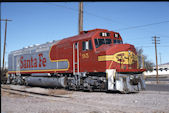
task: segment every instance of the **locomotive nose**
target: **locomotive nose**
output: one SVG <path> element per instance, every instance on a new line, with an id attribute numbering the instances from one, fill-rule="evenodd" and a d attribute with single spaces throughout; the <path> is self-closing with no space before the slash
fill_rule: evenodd
<path id="1" fill-rule="evenodd" d="M 115 44 L 117 45 L 113 45 L 110 50 L 110 51 L 113 50 L 113 51 L 116 50 L 116 52 L 121 51 L 128 51 L 129 50 L 135 52 L 135 47 L 133 45 L 129 44 Z"/>
<path id="2" fill-rule="evenodd" d="M 134 46 L 129 44 L 117 44 L 119 45 L 114 45 L 109 48 L 106 52 L 106 55 L 99 56 L 98 59 L 100 61 L 113 61 L 117 63 L 128 64 L 133 64 L 137 59 L 136 52 Z"/>
<path id="3" fill-rule="evenodd" d="M 115 62 L 125 64 L 133 64 L 136 60 L 137 62 L 137 58 L 135 49 L 133 45 L 127 44 L 120 44 L 116 46 L 115 47 L 114 49 L 113 46 L 111 50 L 110 51 L 111 55 L 113 50 L 114 51 L 115 48 L 117 50 L 115 54 L 113 54 L 113 57 L 115 58 L 113 58 Z"/>
<path id="4" fill-rule="evenodd" d="M 130 55 L 130 53 L 134 53 L 135 55 L 136 52 L 135 47 L 133 45 L 129 44 L 118 44 L 114 45 L 109 48 L 106 53 L 111 55 L 116 53 L 123 52 L 128 52 Z"/>

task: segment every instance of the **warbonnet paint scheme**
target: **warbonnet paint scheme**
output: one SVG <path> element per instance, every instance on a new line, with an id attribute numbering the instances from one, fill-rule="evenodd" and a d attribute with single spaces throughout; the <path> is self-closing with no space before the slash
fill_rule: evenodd
<path id="1" fill-rule="evenodd" d="M 15 51 L 11 52 L 8 57 L 8 58 L 9 82 L 17 84 L 17 83 L 35 86 L 52 87 L 63 87 L 68 89 L 81 90 L 87 90 L 91 91 L 96 90 L 112 91 L 117 90 L 125 93 L 129 92 L 138 91 L 144 89 L 145 87 L 143 76 L 142 74 L 145 69 L 139 69 L 138 65 L 139 65 L 137 54 L 134 46 L 130 44 L 124 44 L 121 37 L 119 33 L 113 31 L 109 31 L 105 29 L 96 29 L 88 31 L 83 31 L 78 35 L 57 41 L 49 42 L 45 44 L 32 46 Z"/>

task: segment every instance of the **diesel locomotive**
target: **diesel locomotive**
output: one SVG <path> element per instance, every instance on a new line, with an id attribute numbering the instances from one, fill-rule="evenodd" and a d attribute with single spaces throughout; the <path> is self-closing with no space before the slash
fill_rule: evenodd
<path id="1" fill-rule="evenodd" d="M 135 47 L 130 44 L 123 44 L 123 40 L 118 32 L 110 31 L 103 29 L 93 29 L 95 30 L 83 31 L 78 35 L 57 41 L 48 42 L 44 44 L 38 45 L 29 46 L 22 49 L 10 52 L 8 56 L 8 82 L 14 84 L 21 84 L 33 86 L 48 87 L 60 88 L 64 88 L 72 90 L 84 90 L 93 91 L 97 90 L 102 91 L 119 91 L 123 93 L 136 92 L 145 89 L 145 85 L 143 75 L 145 69 L 141 69 L 138 67 L 139 63 Z"/>

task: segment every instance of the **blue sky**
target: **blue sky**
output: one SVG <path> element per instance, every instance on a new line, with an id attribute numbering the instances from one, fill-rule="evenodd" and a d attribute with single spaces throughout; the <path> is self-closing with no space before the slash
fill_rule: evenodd
<path id="1" fill-rule="evenodd" d="M 152 43 L 152 37 L 155 36 L 160 37 L 160 43 L 157 49 L 159 58 L 158 62 L 160 65 L 160 58 L 159 54 L 161 53 L 161 63 L 169 62 L 169 22 L 142 27 L 131 29 L 122 29 L 128 27 L 144 25 L 166 21 L 169 21 L 169 2 L 84 2 L 84 30 L 89 30 L 99 28 L 115 31 L 120 33 L 123 39 L 124 43 L 129 43 L 135 45 L 136 47 L 143 48 L 144 52 L 143 53 L 147 56 L 149 60 L 155 63 L 155 51 L 154 46 Z M 78 34 L 78 2 L 41 2 L 28 2 L 30 3 L 22 2 L 24 3 L 15 2 L 7 3 L 3 2 L 1 5 L 1 19 L 6 19 L 7 18 L 13 20 L 10 22 L 8 22 L 7 33 L 6 61 L 7 63 L 7 57 L 10 51 L 17 50 L 27 46 L 37 44 L 41 44 L 45 43 L 49 41 L 58 40 L 68 37 L 73 36 Z M 1 22 L 1 56 L 2 58 L 4 33 L 5 26 L 5 22 Z"/>

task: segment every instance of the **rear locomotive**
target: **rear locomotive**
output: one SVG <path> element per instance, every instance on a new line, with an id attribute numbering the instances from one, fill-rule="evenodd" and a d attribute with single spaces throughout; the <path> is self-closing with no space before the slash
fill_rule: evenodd
<path id="1" fill-rule="evenodd" d="M 95 90 L 104 91 L 119 91 L 125 93 L 139 91 L 145 89 L 145 85 L 142 73 L 146 70 L 144 69 L 138 69 L 138 59 L 136 51 L 133 45 L 127 44 L 123 44 L 123 41 L 119 33 L 111 31 L 104 29 L 95 29 L 88 31 L 83 31 L 78 35 L 57 41 L 49 42 L 45 44 L 39 45 L 35 45 L 31 47 L 25 48 L 15 51 L 11 52 L 8 57 L 9 82 L 16 84 L 24 84 L 33 86 L 63 88 L 75 90 L 86 90 L 91 91 Z"/>

